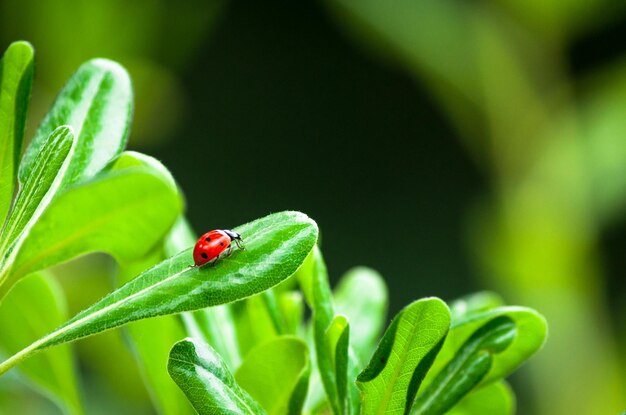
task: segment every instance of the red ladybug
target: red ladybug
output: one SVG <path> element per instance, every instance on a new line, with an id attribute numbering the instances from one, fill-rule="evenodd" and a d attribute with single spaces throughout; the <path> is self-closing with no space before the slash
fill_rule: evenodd
<path id="1" fill-rule="evenodd" d="M 201 266 L 213 260 L 217 261 L 222 253 L 228 249 L 227 255 L 230 255 L 233 248 L 231 244 L 233 240 L 239 249 L 245 249 L 242 243 L 243 241 L 240 234 L 231 230 L 212 230 L 201 236 L 195 245 L 193 253 L 194 261 L 196 266 Z"/>

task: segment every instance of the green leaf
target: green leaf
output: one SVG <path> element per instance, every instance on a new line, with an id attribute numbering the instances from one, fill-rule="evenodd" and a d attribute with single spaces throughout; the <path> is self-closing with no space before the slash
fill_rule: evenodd
<path id="1" fill-rule="evenodd" d="M 19 160 L 21 153 L 27 113 L 33 77 L 33 63 L 34 51 L 29 43 L 21 41 L 12 43 L 6 51 L 0 62 L 0 229 L 4 223 L 12 201 Z"/>
<path id="2" fill-rule="evenodd" d="M 280 336 L 253 349 L 247 356 L 235 375 L 238 384 L 248 392 L 255 401 L 259 403 L 268 414 L 300 414 L 306 395 L 310 370 L 307 346 L 302 340 L 288 336 Z"/>
<path id="3" fill-rule="evenodd" d="M 103 59 L 94 59 L 82 65 L 69 80 L 62 90 L 34 136 L 22 160 L 19 171 L 19 177 L 22 182 L 30 176 L 35 168 L 37 155 L 45 144 L 46 138 L 58 125 L 68 125 L 74 128 L 76 136 L 76 149 L 61 187 L 65 188 L 80 181 L 93 177 L 124 149 L 129 131 L 132 112 L 132 89 L 127 72 L 117 63 Z"/>
<path id="4" fill-rule="evenodd" d="M 140 321 L 129 324 L 123 332 L 137 362 L 153 403 L 159 414 L 169 415 L 179 415 L 195 413 L 185 396 L 167 373 L 166 365 L 172 345 L 186 335 L 183 325 L 178 316 L 170 315 Z M 144 258 L 121 267 L 118 279 L 120 284 L 125 283 L 143 270 L 163 260 L 163 254 L 160 250 Z"/>
<path id="5" fill-rule="evenodd" d="M 192 338 L 188 338 L 175 344 L 170 353 L 168 368 L 171 377 L 183 391 L 199 415 L 224 415 L 228 414 L 255 415 L 262 415 L 266 412 L 236 383 L 235 379 L 217 353 L 207 345 L 203 344 Z"/>
<path id="6" fill-rule="evenodd" d="M 409 412 L 421 383 L 443 343 L 450 326 L 450 316 L 448 307 L 438 298 L 427 298 L 413 302 L 398 313 L 386 331 L 368 365 L 357 378 L 357 384 L 363 393 L 362 414 L 366 415 L 383 413 L 388 414 L 405 414 Z"/>
<path id="7" fill-rule="evenodd" d="M 4 296 L 17 280 L 18 276 L 9 273 L 25 239 L 57 191 L 67 168 L 73 147 L 74 137 L 70 127 L 62 126 L 52 132 L 38 155 L 31 174 L 20 185 L 13 207 L 0 237 L 0 299 Z"/>
<path id="8" fill-rule="evenodd" d="M 473 333 L 466 341 L 453 358 L 437 375 L 428 386 L 419 395 L 415 403 L 415 413 L 422 415 L 436 415 L 443 414 L 457 403 L 485 378 L 494 363 L 494 356 L 504 351 L 511 345 L 517 334 L 515 322 L 507 316 L 499 316 L 489 321 Z"/>
<path id="9" fill-rule="evenodd" d="M 516 306 L 502 306 L 475 313 L 470 313 L 464 318 L 453 322 L 450 331 L 440 353 L 434 363 L 431 371 L 425 380 L 424 385 L 429 384 L 436 374 L 455 356 L 457 352 L 474 333 L 486 323 L 497 317 L 506 316 L 515 323 L 517 334 L 508 348 L 502 352 L 495 355 L 493 364 L 489 372 L 482 381 L 482 385 L 504 378 L 514 371 L 543 345 L 547 334 L 547 325 L 545 319 L 534 310 L 528 308 Z"/>
<path id="10" fill-rule="evenodd" d="M 297 274 L 305 297 L 313 311 L 312 321 L 313 325 L 313 340 L 315 347 L 316 361 L 322 383 L 334 414 L 341 414 L 345 408 L 344 403 L 339 401 L 339 397 L 335 375 L 335 368 L 327 344 L 326 331 L 330 326 L 334 317 L 334 310 L 333 301 L 328 279 L 326 266 L 319 248 L 315 246 L 310 256 Z M 312 391 L 315 401 L 319 395 L 317 385 L 317 373 L 313 372 Z M 317 405 L 318 401 L 312 404 Z"/>
<path id="11" fill-rule="evenodd" d="M 335 305 L 338 313 L 345 314 L 350 322 L 350 343 L 361 361 L 368 360 L 384 327 L 388 303 L 388 294 L 384 279 L 375 271 L 365 267 L 356 267 L 349 271 L 343 276 L 334 292 Z"/>
<path id="12" fill-rule="evenodd" d="M 327 349 L 325 355 L 330 357 L 331 364 L 334 369 L 334 377 L 337 393 L 337 400 L 342 407 L 340 410 L 344 413 L 348 413 L 348 401 L 347 397 L 348 389 L 348 376 L 350 327 L 347 318 L 342 315 L 337 315 L 332 320 L 325 334 L 326 345 Z"/>
<path id="13" fill-rule="evenodd" d="M 0 347 L 4 353 L 14 353 L 62 323 L 67 317 L 65 301 L 60 287 L 51 275 L 42 274 L 32 274 L 16 284 L 0 304 Z M 82 413 L 74 364 L 69 344 L 64 346 L 45 352 L 24 363 L 20 370 L 39 390 L 49 397 L 67 413 L 74 414 Z"/>
<path id="14" fill-rule="evenodd" d="M 510 387 L 505 382 L 501 382 L 493 383 L 470 393 L 451 409 L 445 415 L 513 415 L 515 412 L 515 397 Z"/>
<path id="15" fill-rule="evenodd" d="M 216 266 L 194 267 L 190 249 L 164 261 L 140 275 L 79 314 L 56 330 L 0 364 L 0 374 L 39 350 L 87 336 L 144 318 L 183 312 L 236 301 L 261 292 L 283 281 L 295 272 L 316 243 L 318 231 L 315 222 L 303 214 L 296 212 L 281 212 L 252 222 L 235 229 L 245 238 L 246 250 L 236 251 L 231 257 L 220 260 Z"/>
<path id="16" fill-rule="evenodd" d="M 25 241 L 15 261 L 14 274 L 18 276 L 52 266 L 89 252 L 108 252 L 121 263 L 144 256 L 159 243 L 170 228 L 182 210 L 182 198 L 171 176 L 159 162 L 147 156 L 128 152 L 119 158 L 111 170 L 67 190 L 56 198 L 33 227 Z"/>

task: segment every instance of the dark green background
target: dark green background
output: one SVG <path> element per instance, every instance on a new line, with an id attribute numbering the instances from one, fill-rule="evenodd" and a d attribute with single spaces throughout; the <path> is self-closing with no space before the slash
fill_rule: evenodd
<path id="1" fill-rule="evenodd" d="M 483 186 L 480 176 L 464 154 L 457 139 L 418 84 L 398 70 L 375 61 L 347 41 L 316 2 L 236 2 L 231 4 L 213 36 L 204 45 L 183 79 L 190 96 L 190 107 L 181 132 L 152 153 L 170 168 L 184 190 L 188 201 L 188 214 L 198 232 L 213 228 L 230 227 L 277 210 L 294 209 L 306 212 L 318 222 L 322 233 L 323 248 L 333 280 L 354 265 L 368 265 L 380 271 L 389 281 L 393 310 L 425 294 L 450 298 L 467 292 L 472 287 L 472 272 L 463 242 L 465 212 Z"/>

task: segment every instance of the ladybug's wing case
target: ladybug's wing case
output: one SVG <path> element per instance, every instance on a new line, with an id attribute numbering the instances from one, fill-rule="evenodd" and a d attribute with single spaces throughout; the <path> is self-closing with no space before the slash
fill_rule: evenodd
<path id="1" fill-rule="evenodd" d="M 217 258 L 230 244 L 230 239 L 228 236 L 220 234 L 217 238 L 211 238 L 211 242 L 206 242 L 206 252 L 209 256 L 210 259 Z"/>
<path id="2" fill-rule="evenodd" d="M 209 261 L 219 256 L 230 245 L 231 241 L 229 237 L 223 233 L 219 231 L 213 231 L 206 234 L 203 238 L 203 251 L 207 253 Z"/>
<path id="3" fill-rule="evenodd" d="M 194 261 L 197 266 L 203 265 L 217 258 L 223 251 L 227 249 L 231 242 L 230 237 L 223 232 L 218 230 L 214 230 L 202 235 L 195 245 L 193 253 Z"/>

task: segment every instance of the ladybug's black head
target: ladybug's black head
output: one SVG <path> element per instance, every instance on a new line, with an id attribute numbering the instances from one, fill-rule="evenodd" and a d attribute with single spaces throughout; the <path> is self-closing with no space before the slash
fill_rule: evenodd
<path id="1" fill-rule="evenodd" d="M 231 230 L 223 230 L 223 232 L 227 234 L 231 239 L 232 240 L 241 240 L 241 235 L 238 233 Z"/>

